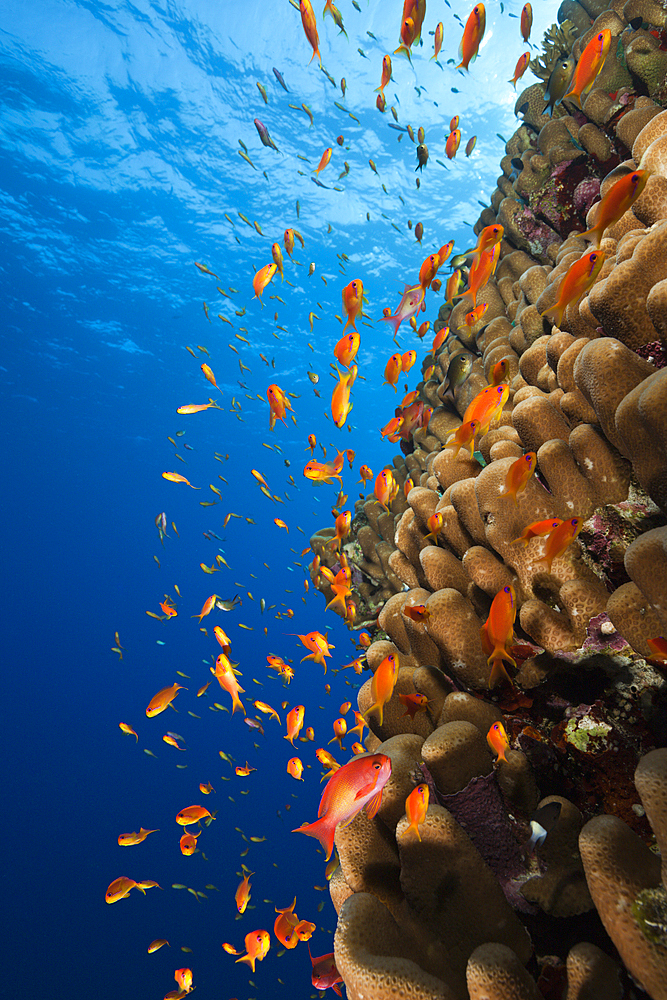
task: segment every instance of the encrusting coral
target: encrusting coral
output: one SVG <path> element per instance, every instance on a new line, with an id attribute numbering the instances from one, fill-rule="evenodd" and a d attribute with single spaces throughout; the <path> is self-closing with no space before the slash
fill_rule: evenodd
<path id="1" fill-rule="evenodd" d="M 396 490 L 384 506 L 361 493 L 341 556 L 332 545 L 332 528 L 313 536 L 312 582 L 331 601 L 331 581 L 345 560 L 351 571 L 349 626 L 369 630 L 373 639 L 354 667 L 375 672 L 391 653 L 400 667 L 379 719 L 370 677 L 359 689 L 358 702 L 370 728 L 365 747 L 391 756 L 393 771 L 374 820 L 362 812 L 335 836 L 341 865 L 329 884 L 338 915 L 334 957 L 352 1000 L 539 1000 L 615 1000 L 625 995 L 667 999 L 667 877 L 651 842 L 667 858 L 667 655 L 653 641 L 667 635 L 667 13 L 663 0 L 565 0 L 533 69 L 542 82 L 524 89 L 515 104 L 522 123 L 506 145 L 498 184 L 474 229 L 502 225 L 498 268 L 476 297 L 489 308 L 472 327 L 465 325 L 468 302 L 441 306 L 433 329 L 452 331 L 424 361 L 418 399 L 433 409 L 427 424 L 400 439 L 401 451 L 389 464 Z M 608 62 L 579 107 L 567 99 L 546 115 L 545 84 L 558 61 L 578 57 L 588 40 L 605 27 L 613 34 Z M 468 449 L 451 443 L 469 407 L 496 376 L 499 365 L 504 404 Z M 644 191 L 602 231 L 589 234 L 613 185 L 648 170 Z M 589 286 L 558 306 L 572 268 L 594 249 L 604 254 Z M 431 800 L 417 836 L 404 813 L 407 795 L 423 782 Z M 511 468 L 531 452 L 535 467 L 515 491 L 508 489 Z M 486 734 L 499 724 L 507 740 L 490 752 Z M 492 611 L 504 593 L 507 619 Z"/>

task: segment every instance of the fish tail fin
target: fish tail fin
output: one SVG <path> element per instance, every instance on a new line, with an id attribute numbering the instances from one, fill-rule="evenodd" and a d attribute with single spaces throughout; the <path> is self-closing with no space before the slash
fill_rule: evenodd
<path id="1" fill-rule="evenodd" d="M 308 836 L 313 837 L 319 841 L 326 855 L 326 861 L 330 861 L 329 860 L 333 851 L 335 827 L 325 814 L 313 823 L 307 824 L 292 831 L 293 832 L 300 832 Z"/>
<path id="2" fill-rule="evenodd" d="M 247 954 L 235 960 L 235 964 L 242 962 L 247 964 L 252 968 L 253 974 L 255 971 L 255 966 L 256 956 L 252 956 Z"/>
<path id="3" fill-rule="evenodd" d="M 561 102 L 569 99 L 576 102 L 577 106 L 581 109 L 581 103 L 580 96 L 574 91 L 570 91 L 561 98 Z"/>
<path id="4" fill-rule="evenodd" d="M 492 654 L 491 661 L 491 671 L 489 679 L 489 689 L 493 688 L 498 684 L 507 681 L 510 685 L 514 685 L 505 667 L 502 654 L 496 655 Z"/>

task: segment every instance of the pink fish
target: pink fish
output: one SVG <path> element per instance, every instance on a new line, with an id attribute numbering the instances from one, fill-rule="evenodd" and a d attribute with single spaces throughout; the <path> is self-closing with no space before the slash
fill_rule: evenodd
<path id="1" fill-rule="evenodd" d="M 393 326 L 395 335 L 403 321 L 417 315 L 421 308 L 425 297 L 425 290 L 420 284 L 412 286 L 405 286 L 403 296 L 395 313 L 380 320 L 388 322 Z"/>
<path id="2" fill-rule="evenodd" d="M 313 957 L 308 944 L 308 949 L 312 965 L 312 983 L 315 988 L 319 990 L 324 990 L 331 987 L 339 996 L 342 996 L 339 984 L 343 982 L 342 977 L 336 967 L 335 962 L 334 953 L 328 953 L 324 955 Z"/>

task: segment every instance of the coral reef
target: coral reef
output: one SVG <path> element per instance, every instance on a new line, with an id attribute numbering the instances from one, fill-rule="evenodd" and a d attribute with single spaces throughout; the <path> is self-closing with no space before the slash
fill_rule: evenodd
<path id="1" fill-rule="evenodd" d="M 427 426 L 413 431 L 390 466 L 396 488 L 386 507 L 361 493 L 343 550 L 351 569 L 355 624 L 373 633 L 364 667 L 373 672 L 390 652 L 399 657 L 398 679 L 378 724 L 369 677 L 358 691 L 359 710 L 368 712 L 367 748 L 389 754 L 394 768 L 377 817 L 360 814 L 335 839 L 342 866 L 330 882 L 338 917 L 335 958 L 352 1000 L 550 998 L 605 1000 L 646 993 L 654 1000 L 667 999 L 667 869 L 650 847 L 667 852 L 667 678 L 648 641 L 667 634 L 667 70 L 665 5 L 658 0 L 564 0 L 533 69 L 545 83 L 528 87 L 516 100 L 522 123 L 507 143 L 497 187 L 474 228 L 504 226 L 498 269 L 476 298 L 489 308 L 472 328 L 463 324 L 468 305 L 441 306 L 433 328 L 454 330 L 424 362 L 419 398 L 433 409 Z M 600 234 L 603 259 L 591 285 L 551 320 L 571 267 L 589 251 L 600 204 L 612 185 L 638 170 L 650 171 L 643 193 Z M 612 31 L 611 55 L 580 108 L 568 101 L 546 115 L 545 84 L 558 60 L 577 58 L 590 38 L 605 27 Z M 469 454 L 447 443 L 498 363 L 503 361 L 508 400 Z M 506 678 L 496 683 L 486 633 L 495 596 L 511 592 L 516 619 L 501 647 Z M 329 602 L 340 558 L 328 527 L 314 536 L 311 578 Z M 429 785 L 430 804 L 418 838 L 404 814 L 405 798 L 419 782 Z M 510 467 L 527 452 L 536 453 L 536 470 L 513 498 L 505 492 Z M 533 525 L 552 522 L 572 525 L 572 542 L 558 551 Z M 488 729 L 502 721 L 510 744 L 497 761 L 487 746 Z M 527 848 L 533 815 L 556 816 L 535 852 Z M 461 353 L 469 355 L 467 378 L 449 378 L 450 364 Z M 406 712 L 403 697 L 425 695 L 422 711 Z"/>

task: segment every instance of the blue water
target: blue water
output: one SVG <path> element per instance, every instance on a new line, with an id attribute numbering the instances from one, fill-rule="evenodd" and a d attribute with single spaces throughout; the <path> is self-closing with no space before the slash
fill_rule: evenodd
<path id="1" fill-rule="evenodd" d="M 161 997 L 174 986 L 174 969 L 189 965 L 200 997 L 306 997 L 313 993 L 305 944 L 278 958 L 276 941 L 254 975 L 220 948 L 224 940 L 241 950 L 246 932 L 273 928 L 274 910 L 296 899 L 298 916 L 317 922 L 312 954 L 331 951 L 335 916 L 323 886 L 323 860 L 316 841 L 288 832 L 316 816 L 321 788 L 314 748 L 326 744 L 341 701 L 354 699 L 356 676 L 298 662 L 305 651 L 292 633 L 329 630 L 336 668 L 355 656 L 352 634 L 305 583 L 307 559 L 300 556 L 314 530 L 331 523 L 337 487 L 312 485 L 302 476 L 308 434 L 315 433 L 332 459 L 337 446 L 357 452 L 343 479 L 352 505 L 362 462 L 377 470 L 397 452 L 378 434 L 398 400 L 381 379 L 386 359 L 396 349 L 384 324 L 361 326 L 360 369 L 348 431 L 326 420 L 343 284 L 362 278 L 372 321 L 415 279 L 423 257 L 452 237 L 460 251 L 472 243 L 472 224 L 494 187 L 504 143 L 516 126 L 510 77 L 521 51 L 516 2 L 488 5 L 486 40 L 469 77 L 448 66 L 462 33 L 450 6 L 429 0 L 422 47 L 410 64 L 397 57 L 386 97 L 403 124 L 424 125 L 431 158 L 415 188 L 416 147 L 374 108 L 383 55 L 398 45 L 400 2 L 339 2 L 349 41 L 316 9 L 324 66 L 349 87 L 344 98 L 318 68 L 292 5 L 281 3 L 18 2 L 2 6 L 0 145 L 2 350 L 3 525 L 2 592 L 6 849 L 2 876 L 5 955 L 1 996 Z M 218 648 L 211 631 L 217 622 L 230 634 L 247 702 L 303 703 L 317 739 L 292 751 L 275 721 L 263 719 L 265 738 L 243 725 L 241 716 L 209 711 L 213 701 L 230 704 L 224 691 L 196 699 Z M 307 245 L 285 263 L 286 283 L 274 279 L 261 304 L 252 298 L 252 276 L 289 225 L 300 230 Z M 181 856 L 175 812 L 202 800 L 218 817 L 199 839 L 204 855 Z M 273 381 L 292 394 L 296 420 L 269 433 L 266 388 Z M 155 880 L 163 887 L 107 906 L 104 890 L 119 875 Z M 212 366 L 223 394 L 220 410 L 178 417 L 176 407 L 218 396 L 199 371 L 203 360 Z M 241 608 L 204 619 L 206 636 L 193 618 L 211 592 L 244 599 Z M 178 680 L 188 687 L 165 714 L 148 720 L 144 708 L 157 690 Z M 242 860 L 253 872 L 251 908 L 237 921 L 233 897 Z M 456 160 L 441 167 L 449 118 L 461 115 L 462 147 Z M 294 662 L 296 677 L 288 689 L 265 664 L 269 652 Z M 165 623 L 148 617 L 166 592 L 176 598 L 179 616 Z M 139 846 L 119 848 L 116 837 L 141 826 L 160 829 Z M 420 351 L 408 385 L 414 389 L 425 349 L 403 325 L 400 349 Z M 429 61 L 435 24 L 444 20 L 443 70 Z M 538 5 L 533 40 L 555 19 L 556 2 Z M 318 188 L 309 177 L 327 145 L 335 151 Z M 264 498 L 249 469 L 259 468 L 284 505 Z M 162 547 L 153 521 L 162 510 L 176 525 Z M 266 123 L 280 153 L 260 145 L 253 118 Z M 258 769 L 239 780 L 218 750 Z M 301 784 L 284 771 L 293 752 L 307 765 Z M 167 729 L 185 737 L 184 754 L 161 742 Z M 166 469 L 186 476 L 201 492 L 161 479 Z M 220 549 L 231 569 L 204 575 Z M 172 944 L 149 957 L 146 946 L 160 936 Z M 287 105 L 304 103 L 312 110 L 315 124 Z M 429 296 L 427 318 L 434 320 L 442 297 Z M 475 132 L 479 142 L 469 161 L 462 149 Z M 426 228 L 421 248 L 406 220 Z M 121 720 L 138 730 L 139 743 L 119 730 Z M 249 846 L 234 828 L 268 840 Z M 239 212 L 260 223 L 264 237 L 241 221 Z M 209 780 L 217 791 L 205 800 L 197 786 Z M 173 882 L 207 892 L 200 902 Z M 256 170 L 237 155 L 243 139 Z M 207 265 L 220 280 L 199 273 L 194 260 Z M 118 630 L 124 659 L 110 650 Z M 280 88 L 271 67 L 283 73 L 289 93 Z M 306 371 L 319 373 L 318 399 Z M 195 361 L 184 346 L 208 348 Z M 228 511 L 243 515 L 221 528 Z M 359 123 L 333 105 L 342 102 Z M 337 182 L 346 159 L 350 175 Z M 288 606 L 295 617 L 275 619 Z"/>

